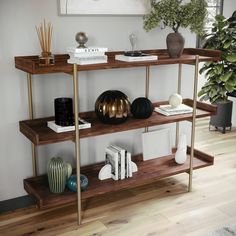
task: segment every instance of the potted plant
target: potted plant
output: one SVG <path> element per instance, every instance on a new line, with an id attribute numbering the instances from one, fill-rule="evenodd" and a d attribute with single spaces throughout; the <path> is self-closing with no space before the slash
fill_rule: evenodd
<path id="1" fill-rule="evenodd" d="M 232 16 L 228 19 L 221 15 L 215 16 L 215 23 L 213 23 L 213 27 L 210 34 L 205 35 L 204 39 L 207 39 L 203 48 L 221 50 L 222 52 L 221 56 L 221 60 L 217 62 L 209 62 L 204 64 L 199 73 L 205 72 L 206 82 L 197 95 L 203 100 L 208 100 L 212 103 L 217 105 L 217 115 L 211 117 L 210 121 L 210 125 L 214 126 L 217 128 L 221 127 L 224 134 L 226 127 L 231 127 L 232 109 L 232 101 L 228 100 L 228 93 L 232 93 L 236 88 L 236 10 Z"/>
<path id="2" fill-rule="evenodd" d="M 158 26 L 162 23 L 167 26 L 173 29 L 174 33 L 170 33 L 167 37 L 166 41 L 168 50 L 169 56 L 173 58 L 180 57 L 183 51 L 184 45 L 184 39 L 179 32 L 179 27 L 185 28 L 189 27 L 191 31 L 199 35 L 203 32 L 203 28 L 205 20 L 207 15 L 206 4 L 205 0 L 191 0 L 187 3 L 185 3 L 181 0 L 162 0 L 157 2 L 156 0 L 151 0 L 151 12 L 144 16 L 144 30 L 148 31 Z"/>

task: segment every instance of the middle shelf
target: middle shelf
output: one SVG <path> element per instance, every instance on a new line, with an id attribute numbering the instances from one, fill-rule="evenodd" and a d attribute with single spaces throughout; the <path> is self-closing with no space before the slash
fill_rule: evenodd
<path id="1" fill-rule="evenodd" d="M 156 112 L 153 112 L 152 116 L 147 119 L 135 119 L 131 117 L 124 123 L 116 125 L 104 124 L 99 121 L 96 117 L 95 112 L 86 112 L 78 114 L 80 117 L 86 120 L 91 123 L 91 128 L 80 130 L 80 138 L 90 137 L 112 133 L 153 126 L 187 120 L 191 121 L 192 117 L 192 113 L 170 116 L 164 116 Z M 74 131 L 67 132 L 61 133 L 57 133 L 53 131 L 47 127 L 47 121 L 53 120 L 55 117 L 49 117 L 43 118 L 30 120 L 20 121 L 20 130 L 30 141 L 36 145 L 41 145 L 54 143 L 71 140 L 75 140 L 75 135 Z M 200 102 L 197 102 L 196 118 L 200 118 L 215 115 L 217 110 L 216 106 Z M 193 99 L 184 99 L 183 103 L 189 106 L 193 105 Z M 158 102 L 153 104 L 155 108 L 156 107 L 164 104 L 168 104 L 167 100 L 162 102 Z"/>

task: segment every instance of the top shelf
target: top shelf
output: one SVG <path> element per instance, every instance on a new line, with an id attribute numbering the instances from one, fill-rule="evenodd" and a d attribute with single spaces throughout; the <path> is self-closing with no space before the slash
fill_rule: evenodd
<path id="1" fill-rule="evenodd" d="M 196 59 L 195 55 L 199 55 L 199 62 L 214 61 L 220 60 L 221 51 L 215 50 L 199 49 L 191 48 L 186 48 L 180 58 L 171 58 L 169 57 L 166 49 L 148 50 L 141 50 L 145 53 L 154 55 L 158 55 L 158 60 L 156 61 L 129 62 L 124 62 L 115 60 L 115 55 L 125 53 L 122 51 L 117 51 L 105 53 L 108 55 L 108 62 L 106 63 L 87 65 L 78 65 L 78 71 L 84 71 L 105 69 L 124 68 L 138 67 L 159 65 L 178 64 L 194 64 Z M 15 57 L 15 67 L 25 72 L 32 74 L 37 74 L 60 73 L 73 73 L 73 65 L 66 62 L 70 55 L 65 54 L 61 54 L 59 55 L 55 55 L 55 65 L 49 66 L 39 66 L 38 56 L 21 56 Z"/>

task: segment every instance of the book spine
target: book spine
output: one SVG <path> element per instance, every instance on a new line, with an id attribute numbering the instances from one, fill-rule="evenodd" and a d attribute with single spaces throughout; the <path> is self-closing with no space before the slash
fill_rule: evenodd
<path id="1" fill-rule="evenodd" d="M 133 176 L 132 171 L 131 158 L 131 153 L 129 152 L 127 152 L 127 156 L 128 166 L 129 173 L 129 177 L 132 177 Z"/>
<path id="2" fill-rule="evenodd" d="M 88 58 L 101 56 L 105 56 L 105 53 L 103 52 L 95 52 L 93 53 L 69 53 L 71 59 L 72 58 Z"/>
<path id="3" fill-rule="evenodd" d="M 87 53 L 102 52 L 107 52 L 108 50 L 108 48 L 98 47 L 92 47 L 82 48 L 68 47 L 67 50 L 67 52 L 78 53 Z"/>
<path id="4" fill-rule="evenodd" d="M 118 152 L 114 150 L 110 147 L 108 147 L 105 149 L 106 157 L 106 164 L 110 164 L 112 168 L 111 175 L 114 180 L 118 180 L 119 178 L 119 165 L 118 160 L 119 162 L 118 158 L 119 160 Z"/>
<path id="5" fill-rule="evenodd" d="M 115 145 L 111 145 L 111 147 L 115 148 L 118 152 L 119 150 L 120 156 L 120 179 L 124 179 L 125 177 L 125 149 L 124 149 L 120 147 Z"/>

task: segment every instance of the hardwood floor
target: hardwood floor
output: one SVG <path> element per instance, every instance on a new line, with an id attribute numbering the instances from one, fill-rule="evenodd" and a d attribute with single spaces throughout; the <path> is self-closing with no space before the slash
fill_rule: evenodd
<path id="1" fill-rule="evenodd" d="M 104 196 L 90 199 L 83 201 L 83 225 L 79 227 L 76 224 L 76 205 L 70 205 L 50 210 L 39 211 L 35 208 L 25 209 L 0 215 L 0 235 L 55 235 L 72 236 L 76 235 L 83 236 L 87 235 L 102 236 L 114 235 L 117 236 L 153 236 L 157 235 L 162 236 L 191 236 L 202 235 L 224 225 L 236 222 L 236 128 L 233 128 L 231 132 L 224 134 L 212 131 L 208 132 L 208 119 L 197 120 L 196 147 L 216 157 L 214 166 L 201 169 L 194 171 L 193 186 L 193 191 L 188 194 L 187 190 L 188 178 L 187 174 L 183 174 L 161 180 L 155 183 L 126 191 L 122 191 L 115 194 L 108 194 Z"/>

